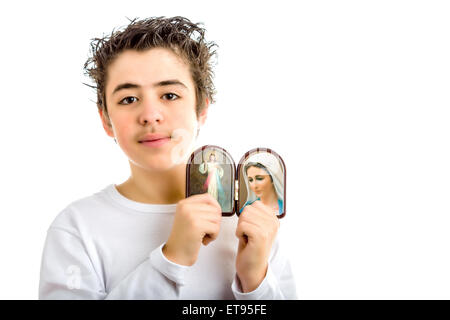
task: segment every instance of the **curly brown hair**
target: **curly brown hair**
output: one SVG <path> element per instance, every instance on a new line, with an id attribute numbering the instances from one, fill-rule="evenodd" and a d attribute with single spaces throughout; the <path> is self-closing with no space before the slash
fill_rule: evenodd
<path id="1" fill-rule="evenodd" d="M 216 92 L 213 81 L 212 58 L 217 55 L 215 47 L 219 47 L 213 42 L 206 42 L 205 37 L 205 29 L 201 27 L 202 23 L 192 23 L 189 19 L 179 16 L 169 18 L 163 17 L 153 17 L 141 20 L 133 19 L 123 30 L 113 31 L 107 37 L 91 39 L 91 54 L 84 65 L 85 74 L 94 81 L 96 85 L 84 84 L 95 89 L 97 94 L 97 108 L 107 113 L 106 99 L 105 92 L 108 67 L 119 54 L 125 50 L 130 49 L 142 51 L 157 47 L 169 49 L 180 57 L 189 65 L 192 78 L 196 87 L 196 109 L 197 117 L 206 105 L 205 101 L 207 97 L 211 104 L 215 102 L 214 97 Z"/>

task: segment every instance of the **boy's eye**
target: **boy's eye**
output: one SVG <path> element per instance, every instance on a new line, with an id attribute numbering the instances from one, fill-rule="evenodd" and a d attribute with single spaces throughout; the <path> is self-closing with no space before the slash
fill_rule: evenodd
<path id="1" fill-rule="evenodd" d="M 126 97 L 119 102 L 119 104 L 128 105 L 138 100 L 136 99 L 138 98 L 131 96 L 127 97 Z"/>
<path id="2" fill-rule="evenodd" d="M 175 100 L 180 97 L 176 94 L 172 93 L 167 93 L 163 95 L 163 99 L 166 100 Z"/>

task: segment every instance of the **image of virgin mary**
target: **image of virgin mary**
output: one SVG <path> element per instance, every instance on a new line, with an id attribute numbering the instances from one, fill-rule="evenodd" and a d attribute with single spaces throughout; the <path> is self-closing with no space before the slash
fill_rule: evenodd
<path id="1" fill-rule="evenodd" d="M 243 175 L 247 190 L 247 199 L 246 201 L 239 211 L 239 213 L 242 213 L 245 207 L 256 201 L 261 201 L 265 204 L 274 209 L 278 216 L 284 214 L 284 205 L 283 201 L 284 197 L 284 192 L 283 169 L 278 160 L 274 155 L 265 152 L 252 155 L 244 162 L 243 169 Z M 249 177 L 250 170 L 258 175 L 253 177 Z"/>

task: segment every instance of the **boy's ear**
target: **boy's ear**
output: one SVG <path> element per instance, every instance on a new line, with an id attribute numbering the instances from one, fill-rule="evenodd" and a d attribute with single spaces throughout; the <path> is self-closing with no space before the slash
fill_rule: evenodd
<path id="1" fill-rule="evenodd" d="M 205 104 L 205 106 L 201 113 L 199 114 L 198 121 L 200 126 L 202 126 L 205 122 L 207 118 L 210 102 L 208 98 L 207 97 Z"/>
<path id="2" fill-rule="evenodd" d="M 101 110 L 99 108 L 99 113 L 102 123 L 104 129 L 108 136 L 115 138 L 113 137 L 115 137 L 110 120 L 108 115 Z"/>

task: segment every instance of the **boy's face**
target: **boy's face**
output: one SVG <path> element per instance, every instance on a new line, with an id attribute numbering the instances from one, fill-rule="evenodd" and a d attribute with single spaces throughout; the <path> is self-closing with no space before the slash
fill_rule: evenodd
<path id="1" fill-rule="evenodd" d="M 109 124 L 105 114 L 100 112 L 104 128 L 108 135 L 116 138 L 117 142 L 133 164 L 148 170 L 166 170 L 183 160 L 191 153 L 198 128 L 206 120 L 208 101 L 206 107 L 197 119 L 195 107 L 196 103 L 195 86 L 192 79 L 188 65 L 170 50 L 162 48 L 153 48 L 142 52 L 131 50 L 125 51 L 118 56 L 108 68 L 105 95 L 110 122 Z M 156 138 L 150 134 L 159 134 L 167 139 L 151 142 L 145 141 Z"/>

